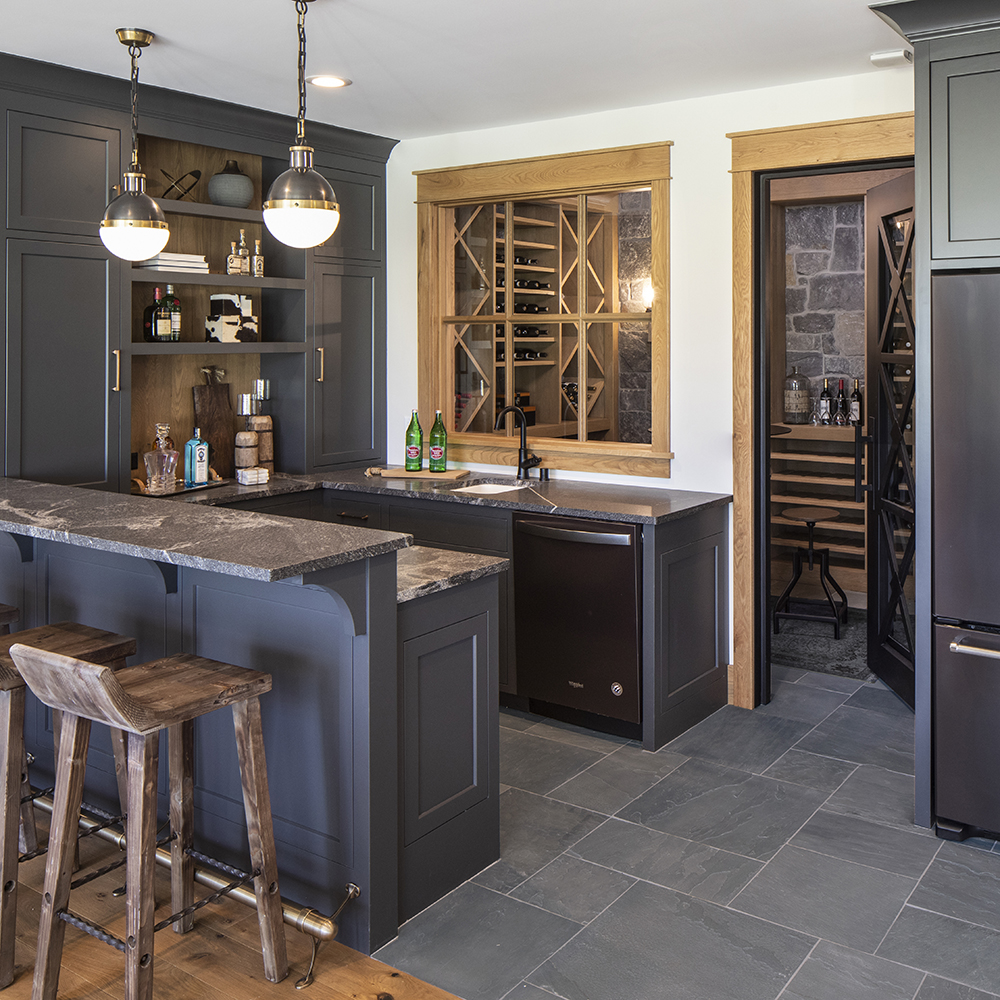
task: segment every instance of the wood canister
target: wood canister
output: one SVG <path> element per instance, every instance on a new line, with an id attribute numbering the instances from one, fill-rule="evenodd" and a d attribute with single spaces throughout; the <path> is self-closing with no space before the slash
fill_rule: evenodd
<path id="1" fill-rule="evenodd" d="M 274 468 L 273 419 L 268 415 L 254 415 L 249 417 L 248 424 L 251 430 L 256 432 L 258 437 L 258 464 L 273 474 Z"/>
<path id="2" fill-rule="evenodd" d="M 251 468 L 258 466 L 259 446 L 258 434 L 254 431 L 241 431 L 236 433 L 235 440 L 235 452 L 234 457 L 236 469 Z"/>

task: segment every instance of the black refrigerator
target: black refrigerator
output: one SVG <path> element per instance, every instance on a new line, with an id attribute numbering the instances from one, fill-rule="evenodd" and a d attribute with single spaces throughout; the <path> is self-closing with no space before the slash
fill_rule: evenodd
<path id="1" fill-rule="evenodd" d="M 1000 832 L 1000 272 L 936 274 L 932 279 L 933 591 L 934 638 L 932 688 L 934 804 L 939 836 L 961 838 L 975 831 Z"/>

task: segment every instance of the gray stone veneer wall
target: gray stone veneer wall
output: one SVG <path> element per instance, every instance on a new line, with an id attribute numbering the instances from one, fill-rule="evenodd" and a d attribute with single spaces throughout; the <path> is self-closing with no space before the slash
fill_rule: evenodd
<path id="1" fill-rule="evenodd" d="M 619 441 L 634 443 L 651 443 L 652 410 L 651 405 L 651 346 L 649 340 L 649 324 L 622 322 L 619 326 L 619 388 L 618 393 Z M 651 195 L 649 191 L 623 192 L 619 197 L 618 241 L 620 311 L 644 312 L 643 286 L 651 271 Z"/>
<path id="2" fill-rule="evenodd" d="M 864 384 L 865 366 L 864 235 L 863 202 L 851 202 L 788 207 L 785 214 L 786 272 L 785 308 L 786 318 L 786 375 L 795 365 L 810 378 L 812 402 L 815 406 L 825 377 L 829 378 L 831 390 L 836 396 L 839 378 L 843 378 L 849 395 L 856 377 Z"/>

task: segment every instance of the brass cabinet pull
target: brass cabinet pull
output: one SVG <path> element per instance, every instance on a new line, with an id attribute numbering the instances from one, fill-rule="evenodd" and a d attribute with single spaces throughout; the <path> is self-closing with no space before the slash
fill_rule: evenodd
<path id="1" fill-rule="evenodd" d="M 966 639 L 964 638 L 957 641 L 950 642 L 949 647 L 951 652 L 956 653 L 1000 659 L 1000 650 L 997 650 L 979 646 L 965 645 Z"/>
<path id="2" fill-rule="evenodd" d="M 365 521 L 369 519 L 369 514 L 356 514 L 345 511 L 342 511 L 338 513 L 340 517 L 350 518 Z"/>
<path id="3" fill-rule="evenodd" d="M 320 371 L 316 381 L 319 382 L 324 382 L 325 378 L 325 349 L 321 347 L 316 348 L 319 355 L 320 367 Z"/>
<path id="4" fill-rule="evenodd" d="M 116 382 L 112 389 L 113 392 L 121 392 L 121 351 L 117 349 L 111 351 L 115 357 L 116 371 Z"/>

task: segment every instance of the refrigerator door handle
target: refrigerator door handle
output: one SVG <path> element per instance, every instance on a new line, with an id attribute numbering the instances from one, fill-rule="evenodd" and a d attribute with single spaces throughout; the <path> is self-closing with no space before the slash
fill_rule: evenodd
<path id="1" fill-rule="evenodd" d="M 956 641 L 950 641 L 949 648 L 951 652 L 956 653 L 991 658 L 1000 659 L 1000 650 L 980 646 L 970 645 L 966 645 L 967 639 L 963 638 Z"/>

